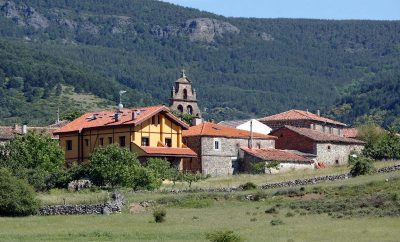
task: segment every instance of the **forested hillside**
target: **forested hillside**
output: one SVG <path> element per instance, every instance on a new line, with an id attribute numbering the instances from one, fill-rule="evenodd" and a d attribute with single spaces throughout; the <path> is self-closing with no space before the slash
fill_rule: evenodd
<path id="1" fill-rule="evenodd" d="M 129 91 L 124 101 L 129 106 L 144 105 L 156 103 L 167 103 L 173 83 L 178 76 L 181 66 L 185 67 L 197 90 L 201 108 L 206 110 L 205 118 L 228 119 L 262 116 L 293 108 L 299 108 L 312 110 L 321 109 L 326 111 L 343 97 L 352 98 L 349 89 L 355 83 L 361 87 L 365 80 L 380 76 L 384 70 L 398 62 L 400 43 L 400 21 L 339 21 L 284 19 L 257 19 L 227 18 L 154 0 L 24 0 L 0 1 L 0 36 L 2 43 L 0 67 L 5 74 L 0 76 L 4 81 L 2 98 L 14 96 L 15 88 L 9 87 L 10 80 L 19 80 L 20 86 L 19 92 L 25 99 L 5 98 L 10 105 L 1 104 L 0 123 L 10 123 L 20 119 L 21 113 L 31 112 L 29 108 L 20 111 L 20 107 L 27 107 L 36 101 L 30 97 L 31 89 L 40 89 L 41 102 L 53 102 L 58 83 L 75 87 L 75 92 L 92 93 L 102 98 L 115 101 L 118 88 Z M 351 105 L 352 110 L 338 116 L 349 122 L 360 116 L 357 105 Z M 3 56 L 11 55 L 23 67 L 24 73 L 10 70 L 15 65 L 4 61 Z M 28 122 L 40 123 L 46 120 L 32 116 Z M 49 79 L 40 69 L 55 71 Z M 66 112 L 75 105 L 64 105 L 61 112 Z M 30 54 L 22 57 L 16 49 Z M 399 96 L 394 94 L 393 99 L 399 101 Z M 398 80 L 387 77 L 398 85 Z M 387 116 L 384 123 L 391 123 Z M 41 66 L 39 60 L 47 64 Z M 382 89 L 381 96 L 387 90 Z M 338 105 L 348 102 L 343 100 Z"/>

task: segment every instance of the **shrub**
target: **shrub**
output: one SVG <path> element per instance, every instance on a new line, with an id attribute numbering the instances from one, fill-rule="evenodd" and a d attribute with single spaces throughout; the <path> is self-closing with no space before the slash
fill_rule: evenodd
<path id="1" fill-rule="evenodd" d="M 39 203 L 35 198 L 35 194 L 33 190 L 26 182 L 15 177 L 6 169 L 2 168 L 0 171 L 0 216 L 26 216 L 31 215 L 36 213 L 39 207 Z"/>
<path id="2" fill-rule="evenodd" d="M 159 178 L 152 172 L 144 167 L 138 166 L 139 167 L 135 167 L 134 171 L 131 173 L 131 177 L 129 178 L 130 182 L 127 184 L 135 190 L 154 190 L 160 187 L 163 181 Z"/>
<path id="3" fill-rule="evenodd" d="M 265 209 L 265 213 L 270 214 L 278 214 L 279 213 L 277 209 L 274 207 L 272 207 L 270 208 L 266 210 Z"/>
<path id="4" fill-rule="evenodd" d="M 163 208 L 156 208 L 153 212 L 154 221 L 157 223 L 161 223 L 165 221 L 166 214 L 166 210 Z"/>
<path id="5" fill-rule="evenodd" d="M 252 182 L 248 182 L 239 186 L 244 190 L 253 190 L 257 188 L 256 184 L 255 184 Z"/>
<path id="6" fill-rule="evenodd" d="M 280 219 L 273 219 L 275 220 L 271 220 L 270 224 L 273 226 L 279 225 L 283 225 L 285 223 Z"/>
<path id="7" fill-rule="evenodd" d="M 218 230 L 220 231 L 215 231 L 207 233 L 205 238 L 212 242 L 240 242 L 244 240 L 238 235 L 233 232 L 234 231 L 228 230 Z"/>
<path id="8" fill-rule="evenodd" d="M 170 179 L 171 176 L 170 171 L 170 162 L 164 159 L 155 158 L 151 158 L 147 161 L 146 168 L 148 169 L 154 173 L 156 177 L 157 177 L 162 180 Z"/>
<path id="9" fill-rule="evenodd" d="M 90 159 L 90 174 L 92 182 L 96 185 L 102 186 L 106 185 L 110 185 L 112 187 L 118 186 L 131 185 L 131 178 L 136 168 L 140 166 L 139 162 L 135 154 L 134 154 L 127 149 L 126 148 L 122 148 L 114 144 L 103 147 L 99 147 L 95 150 Z"/>
<path id="10" fill-rule="evenodd" d="M 350 173 L 352 176 L 356 176 L 369 174 L 373 173 L 375 169 L 373 165 L 373 160 L 364 156 L 360 155 L 352 154 L 349 158 L 349 164 L 351 167 Z"/>
<path id="11" fill-rule="evenodd" d="M 288 212 L 286 215 L 286 217 L 291 217 L 295 216 L 295 214 L 291 212 Z"/>

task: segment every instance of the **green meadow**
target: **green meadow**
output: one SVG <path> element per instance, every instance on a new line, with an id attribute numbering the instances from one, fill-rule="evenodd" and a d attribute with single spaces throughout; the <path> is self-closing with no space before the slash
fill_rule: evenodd
<path id="1" fill-rule="evenodd" d="M 305 187 L 265 190 L 254 190 L 232 193 L 189 193 L 177 194 L 157 192 L 135 193 L 123 189 L 127 204 L 122 213 L 110 215 L 64 216 L 35 216 L 19 218 L 0 218 L 0 241 L 206 241 L 206 233 L 217 230 L 232 230 L 246 241 L 400 241 L 400 172 L 370 175 L 334 182 L 327 182 Z M 106 191 L 84 191 L 73 193 L 61 190 L 56 190 L 38 195 L 43 204 L 53 204 L 64 200 L 73 203 L 87 203 L 104 201 L 107 195 Z M 141 211 L 130 211 L 130 205 L 152 200 L 167 210 L 166 221 L 162 223 L 155 223 L 152 214 L 152 208 Z M 203 182 L 216 182 L 223 178 L 214 178 Z M 255 201 L 245 199 L 246 195 L 252 195 Z M 261 176 L 255 176 L 255 181 L 262 180 Z M 242 182 L 243 176 L 230 179 L 238 179 Z M 297 172 L 288 176 L 296 177 Z M 264 174 L 264 179 L 270 179 Z"/>

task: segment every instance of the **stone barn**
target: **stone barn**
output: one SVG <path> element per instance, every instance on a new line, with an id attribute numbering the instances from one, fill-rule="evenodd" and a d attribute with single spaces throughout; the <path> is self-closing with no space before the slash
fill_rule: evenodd
<path id="1" fill-rule="evenodd" d="M 325 133 L 307 128 L 301 128 L 290 126 L 284 126 L 270 133 L 278 138 L 275 145 L 277 149 L 290 150 L 295 150 L 306 153 L 310 153 L 316 155 L 316 162 L 322 162 L 329 165 L 344 165 L 348 163 L 348 157 L 352 151 L 361 152 L 364 147 L 365 142 L 355 139 L 347 138 L 337 135 Z"/>

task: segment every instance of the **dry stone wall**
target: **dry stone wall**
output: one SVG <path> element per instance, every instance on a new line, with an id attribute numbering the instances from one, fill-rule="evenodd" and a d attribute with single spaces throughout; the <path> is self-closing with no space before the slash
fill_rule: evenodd
<path id="1" fill-rule="evenodd" d="M 112 213 L 121 212 L 124 204 L 124 198 L 122 194 L 118 193 L 112 193 L 112 200 L 103 204 L 73 205 L 48 205 L 44 206 L 39 209 L 39 215 L 80 215 L 99 214 L 103 214 L 107 215 Z"/>

